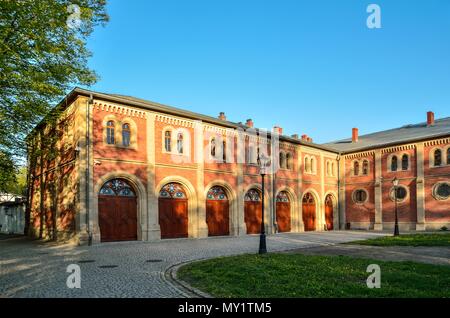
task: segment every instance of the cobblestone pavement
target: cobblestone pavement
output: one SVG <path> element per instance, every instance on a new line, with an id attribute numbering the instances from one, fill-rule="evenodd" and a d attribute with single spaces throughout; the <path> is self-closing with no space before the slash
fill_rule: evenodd
<path id="1" fill-rule="evenodd" d="M 135 242 L 105 243 L 87 247 L 80 247 L 69 245 L 58 245 L 29 240 L 25 238 L 14 238 L 0 241 L 0 297 L 172 297 L 170 298 L 190 296 L 166 279 L 164 273 L 171 266 L 179 263 L 193 260 L 246 253 L 254 253 L 258 251 L 259 236 L 244 236 L 200 239 L 165 240 L 158 242 Z M 381 236 L 386 234 L 371 232 L 346 231 L 290 233 L 267 236 L 268 252 L 284 251 L 301 248 L 323 246 Z M 66 285 L 68 274 L 66 270 L 69 264 L 78 264 L 81 269 L 81 289 L 69 289 Z M 109 265 L 118 266 L 111 268 L 100 268 Z"/>
<path id="2" fill-rule="evenodd" d="M 429 247 L 385 246 L 381 247 L 377 246 L 351 245 L 336 245 L 334 246 L 325 246 L 309 248 L 302 248 L 289 251 L 289 253 L 299 253 L 309 255 L 329 255 L 333 256 L 338 255 L 342 255 L 354 257 L 376 259 L 388 261 L 409 261 L 440 265 L 450 265 L 450 247 Z"/>

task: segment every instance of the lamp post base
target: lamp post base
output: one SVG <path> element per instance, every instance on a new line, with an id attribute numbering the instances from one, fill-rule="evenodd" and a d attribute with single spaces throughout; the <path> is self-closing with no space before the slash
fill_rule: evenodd
<path id="1" fill-rule="evenodd" d="M 394 230 L 394 236 L 399 236 L 400 235 L 399 230 L 399 228 L 397 224 L 396 223 Z"/>
<path id="2" fill-rule="evenodd" d="M 266 235 L 264 234 L 260 234 L 260 239 L 259 250 L 259 254 L 263 254 L 267 253 L 266 244 Z"/>

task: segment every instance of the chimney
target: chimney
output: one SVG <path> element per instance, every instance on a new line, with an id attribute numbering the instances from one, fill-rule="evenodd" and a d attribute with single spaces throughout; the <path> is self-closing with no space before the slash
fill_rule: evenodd
<path id="1" fill-rule="evenodd" d="M 247 119 L 246 124 L 247 127 L 253 128 L 254 124 L 253 125 L 253 120 L 251 119 Z"/>
<path id="2" fill-rule="evenodd" d="M 224 112 L 220 112 L 218 118 L 223 121 L 226 121 L 226 117 Z"/>
<path id="3" fill-rule="evenodd" d="M 283 128 L 278 126 L 274 126 L 273 129 L 273 131 L 278 133 L 280 135 L 284 134 L 283 133 Z"/>
<path id="4" fill-rule="evenodd" d="M 299 139 L 299 135 L 298 134 L 294 134 L 290 136 L 292 137 L 291 138 L 295 139 Z"/>
<path id="5" fill-rule="evenodd" d="M 313 139 L 312 138 L 308 136 L 307 138 L 307 142 L 308 142 L 312 143 L 313 141 Z"/>
<path id="6" fill-rule="evenodd" d="M 308 136 L 305 134 L 301 136 L 301 140 L 303 141 L 307 141 L 308 140 Z"/>
<path id="7" fill-rule="evenodd" d="M 358 128 L 353 128 L 352 131 L 352 142 L 354 143 L 358 142 L 359 135 L 359 131 Z"/>
<path id="8" fill-rule="evenodd" d="M 427 112 L 427 126 L 433 126 L 435 122 L 434 117 L 434 113 L 432 111 L 428 111 L 430 112 Z"/>

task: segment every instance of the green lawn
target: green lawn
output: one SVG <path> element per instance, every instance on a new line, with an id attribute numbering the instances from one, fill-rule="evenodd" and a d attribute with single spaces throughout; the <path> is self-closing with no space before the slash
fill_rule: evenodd
<path id="1" fill-rule="evenodd" d="M 358 241 L 347 243 L 348 244 L 370 245 L 375 246 L 450 246 L 450 233 L 434 233 L 430 234 L 423 234 L 401 235 L 397 237 L 391 236 L 372 239 L 362 241 Z"/>
<path id="2" fill-rule="evenodd" d="M 300 254 L 268 254 L 263 256 L 255 255 L 246 255 L 213 259 L 186 265 L 179 270 L 178 277 L 195 287 L 217 297 L 252 298 L 271 297 L 275 298 L 312 297 L 450 297 L 450 266 L 441 266 L 415 263 L 411 262 L 387 262 L 375 260 L 353 258 L 342 256 L 308 256 Z M 365 283 L 370 273 L 366 273 L 368 264 L 378 264 L 381 268 L 381 289 L 369 289 Z"/>

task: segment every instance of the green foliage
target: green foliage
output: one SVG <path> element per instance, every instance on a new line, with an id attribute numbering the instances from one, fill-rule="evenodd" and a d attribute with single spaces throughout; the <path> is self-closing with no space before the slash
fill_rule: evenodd
<path id="1" fill-rule="evenodd" d="M 396 237 L 392 236 L 378 238 L 366 240 L 347 243 L 348 244 L 368 245 L 375 246 L 450 246 L 450 234 L 444 233 L 431 233 L 427 234 L 417 234 L 401 235 Z"/>
<path id="2" fill-rule="evenodd" d="M 18 169 L 14 169 L 10 171 L 7 170 L 15 165 L 9 163 L 4 167 L 0 167 L 0 192 L 9 193 L 19 195 L 26 195 L 27 187 L 27 167 L 25 166 L 19 167 Z M 4 170 L 8 173 L 3 173 Z"/>
<path id="3" fill-rule="evenodd" d="M 4 154 L 0 152 L 0 192 L 9 192 L 11 184 L 15 184 L 16 182 L 16 176 L 15 178 L 16 170 L 14 164 L 10 158 Z"/>
<path id="4" fill-rule="evenodd" d="M 92 85 L 97 79 L 97 75 L 87 67 L 87 61 L 91 54 L 86 47 L 86 39 L 93 31 L 95 26 L 106 23 L 108 19 L 105 9 L 106 0 L 1 0 L 0 4 L 0 158 L 1 162 L 0 181 L 13 178 L 12 174 L 16 173 L 18 164 L 23 163 L 26 149 L 25 138 L 36 125 L 67 92 L 73 85 Z M 80 24 L 75 28 L 69 27 L 68 20 L 73 11 L 68 10 L 69 6 L 74 4 L 80 7 Z M 55 120 L 57 113 L 49 116 L 45 120 Z"/>
<path id="5" fill-rule="evenodd" d="M 308 297 L 333 298 L 363 297 L 450 297 L 450 267 L 416 263 L 412 262 L 389 262 L 377 260 L 361 259 L 342 256 L 308 256 L 300 254 L 286 254 L 246 255 L 214 259 L 190 264 L 183 267 L 178 271 L 178 277 L 196 287 L 217 297 L 244 298 L 287 298 Z M 378 264 L 381 269 L 381 289 L 369 289 L 365 283 L 370 274 L 366 272 L 369 264 Z"/>

